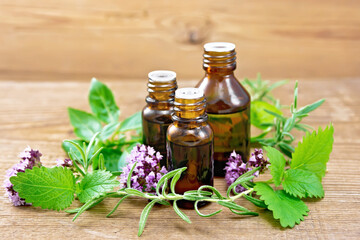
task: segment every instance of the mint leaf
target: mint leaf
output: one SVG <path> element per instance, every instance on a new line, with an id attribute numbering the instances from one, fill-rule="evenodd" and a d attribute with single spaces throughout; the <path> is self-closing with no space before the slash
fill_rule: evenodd
<path id="1" fill-rule="evenodd" d="M 123 154 L 120 150 L 108 148 L 104 148 L 102 151 L 102 153 L 104 157 L 104 162 L 106 170 L 110 171 L 111 172 L 118 171 L 122 170 L 119 167 L 119 161 Z"/>
<path id="2" fill-rule="evenodd" d="M 74 132 L 76 136 L 87 141 L 89 141 L 96 132 L 101 131 L 102 127 L 101 123 L 96 117 L 89 113 L 79 110 L 71 108 L 68 108 L 68 112 L 71 124 L 74 126 Z"/>
<path id="3" fill-rule="evenodd" d="M 267 157 L 269 158 L 269 161 L 271 164 L 269 168 L 274 181 L 275 186 L 279 186 L 281 183 L 283 178 L 284 170 L 285 165 L 286 161 L 282 153 L 276 149 L 271 147 L 266 146 L 264 148 L 267 153 Z"/>
<path id="4" fill-rule="evenodd" d="M 81 181 L 78 185 L 78 189 L 79 193 L 77 194 L 79 199 L 82 203 L 84 203 L 90 200 L 98 197 L 102 195 L 108 191 L 112 191 L 114 187 L 119 186 L 119 181 L 115 179 L 116 177 L 117 176 L 113 176 L 110 172 L 102 170 L 97 170 L 95 171 L 87 174 Z"/>
<path id="5" fill-rule="evenodd" d="M 100 133 L 100 135 L 99 135 L 101 140 L 105 141 L 106 140 L 113 135 L 115 131 L 116 131 L 120 124 L 120 122 L 112 122 L 114 123 L 110 123 L 105 126 L 104 127 Z"/>
<path id="6" fill-rule="evenodd" d="M 274 112 L 282 116 L 282 112 L 279 110 L 273 105 L 263 101 L 254 101 L 252 102 L 251 103 L 251 115 L 250 120 L 251 118 L 251 124 L 258 128 L 262 129 L 266 129 L 269 127 L 262 124 L 267 123 L 273 123 L 275 116 L 268 113 L 269 112 L 264 111 L 265 109 L 269 111 Z"/>
<path id="7" fill-rule="evenodd" d="M 20 197 L 24 198 L 27 203 L 32 203 L 35 207 L 39 206 L 44 209 L 62 210 L 70 206 L 74 198 L 75 188 L 75 179 L 71 170 L 67 168 L 59 167 L 48 168 L 44 167 L 39 168 L 35 167 L 32 169 L 26 169 L 25 172 L 19 172 L 17 175 L 10 178 L 11 183 L 14 185 L 14 190 L 18 192 Z"/>
<path id="8" fill-rule="evenodd" d="M 120 111 L 114 99 L 112 91 L 104 84 L 93 78 L 91 84 L 89 95 L 89 103 L 93 113 L 101 120 L 106 123 L 115 122 L 119 120 Z"/>
<path id="9" fill-rule="evenodd" d="M 268 209 L 272 211 L 274 219 L 279 219 L 282 227 L 294 227 L 295 223 L 298 224 L 305 219 L 303 216 L 307 216 L 307 213 L 309 210 L 305 203 L 298 198 L 292 196 L 287 194 L 284 190 L 280 190 L 274 191 L 271 186 L 265 183 L 259 182 L 255 185 L 254 189 L 257 195 L 260 195 L 260 199 L 263 200 L 268 207 Z"/>
<path id="10" fill-rule="evenodd" d="M 284 176 L 284 180 L 282 184 L 285 191 L 290 194 L 301 198 L 308 197 L 324 197 L 324 191 L 321 183 L 318 177 L 314 173 L 307 171 L 299 169 L 290 169 L 285 172 Z"/>
<path id="11" fill-rule="evenodd" d="M 290 165 L 292 169 L 300 169 L 308 171 L 314 173 L 320 180 L 325 175 L 326 167 L 331 152 L 334 139 L 333 138 L 334 129 L 332 125 L 323 130 L 319 128 L 318 132 L 308 133 L 298 145 L 295 149 L 292 160 Z"/>
<path id="12" fill-rule="evenodd" d="M 140 111 L 139 111 L 122 121 L 119 130 L 120 132 L 124 132 L 124 131 L 140 129 L 142 128 L 142 116 Z"/>

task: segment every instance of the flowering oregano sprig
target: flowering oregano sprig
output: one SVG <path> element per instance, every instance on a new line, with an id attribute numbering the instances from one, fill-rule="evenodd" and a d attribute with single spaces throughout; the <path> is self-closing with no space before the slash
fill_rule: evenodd
<path id="1" fill-rule="evenodd" d="M 228 186 L 234 183 L 239 177 L 248 172 L 253 170 L 255 168 L 260 168 L 252 174 L 257 177 L 258 177 L 260 173 L 264 171 L 269 165 L 268 160 L 264 158 L 262 149 L 255 149 L 252 155 L 247 163 L 243 162 L 241 155 L 237 154 L 234 150 L 231 154 L 226 164 L 225 171 L 226 169 L 225 179 Z M 245 186 L 240 185 L 236 185 L 236 192 L 240 193 L 246 190 Z"/>
<path id="2" fill-rule="evenodd" d="M 42 155 L 38 150 L 34 150 L 29 147 L 27 147 L 24 151 L 19 154 L 20 162 L 16 164 L 11 168 L 7 170 L 6 177 L 5 175 L 4 185 L 3 185 L 6 191 L 6 194 L 14 206 L 18 206 L 31 205 L 31 203 L 26 203 L 24 199 L 20 198 L 18 192 L 14 191 L 13 185 L 10 181 L 10 177 L 15 176 L 20 172 L 25 172 L 26 169 L 31 169 L 35 166 L 41 166 L 42 164 L 40 160 L 40 158 Z"/>
<path id="3" fill-rule="evenodd" d="M 164 166 L 160 169 L 160 161 L 163 157 L 160 153 L 155 151 L 153 147 L 138 144 L 138 145 L 133 148 L 130 155 L 128 155 L 126 160 L 127 164 L 123 169 L 123 174 L 121 174 L 120 179 L 121 187 L 127 186 L 127 182 L 128 176 L 135 163 L 136 165 L 133 170 L 131 178 L 131 186 L 128 186 L 134 189 L 144 192 L 148 192 L 155 193 L 156 187 L 158 182 L 162 176 L 168 172 Z"/>

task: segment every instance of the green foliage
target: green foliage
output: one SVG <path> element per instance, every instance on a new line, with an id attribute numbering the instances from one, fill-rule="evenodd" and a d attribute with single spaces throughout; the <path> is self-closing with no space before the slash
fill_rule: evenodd
<path id="1" fill-rule="evenodd" d="M 94 151 L 101 147 L 104 158 L 106 169 L 113 172 L 120 171 L 125 164 L 125 160 L 130 151 L 129 149 L 135 145 L 142 142 L 142 119 L 141 112 L 137 112 L 131 116 L 119 122 L 120 111 L 115 101 L 112 91 L 104 84 L 93 78 L 91 84 L 89 94 L 89 104 L 93 113 L 88 113 L 81 110 L 70 108 L 68 109 L 70 121 L 74 128 L 75 135 L 81 139 L 75 140 L 76 143 L 83 144 L 83 141 L 87 145 L 91 138 L 95 133 L 99 133 L 96 139 L 96 143 Z M 65 151 L 71 156 L 71 146 L 65 142 L 62 146 Z M 93 158 L 93 168 L 98 169 L 98 157 Z M 73 158 L 81 158 L 74 150 Z M 124 133 L 132 130 L 132 137 Z"/>
<path id="2" fill-rule="evenodd" d="M 94 134 L 102 129 L 102 126 L 100 121 L 95 117 L 93 115 L 83 111 L 71 108 L 68 108 L 68 111 L 71 124 L 74 126 L 74 132 L 76 136 L 86 141 L 89 141 Z"/>
<path id="3" fill-rule="evenodd" d="M 39 206 L 43 208 L 55 210 L 62 210 L 70 206 L 74 198 L 75 188 L 75 179 L 71 170 L 67 168 L 59 167 L 48 168 L 44 167 L 39 168 L 35 166 L 32 170 L 26 168 L 25 172 L 19 172 L 17 175 L 10 178 L 11 183 L 14 185 L 14 190 L 18 192 L 20 197 L 24 198 L 27 203 L 31 203 L 35 207 Z"/>
<path id="4" fill-rule="evenodd" d="M 290 194 L 301 198 L 310 197 L 320 197 L 320 198 L 324 196 L 324 191 L 321 182 L 317 176 L 313 173 L 305 170 L 297 169 L 288 169 L 284 175 L 284 179 L 282 184 L 285 191 Z"/>
<path id="5" fill-rule="evenodd" d="M 325 99 L 323 99 L 298 109 L 297 110 L 298 96 L 298 83 L 296 82 L 294 90 L 294 100 L 290 107 L 282 106 L 271 94 L 272 90 L 288 82 L 286 81 L 281 81 L 271 84 L 267 81 L 261 80 L 261 76 L 259 74 L 257 80 L 250 80 L 246 79 L 242 82 L 250 92 L 252 101 L 251 104 L 251 124 L 262 131 L 259 135 L 251 138 L 251 143 L 258 143 L 264 146 L 268 146 L 275 147 L 288 157 L 291 158 L 294 151 L 294 146 L 292 145 L 295 139 L 292 133 L 294 129 L 306 132 L 313 129 L 309 126 L 300 122 L 309 115 L 309 113 L 321 106 Z M 290 108 L 290 116 L 286 117 L 282 112 L 282 108 Z M 271 135 L 270 138 L 266 136 Z"/>
<path id="6" fill-rule="evenodd" d="M 89 95 L 89 103 L 93 113 L 94 113 L 97 118 L 106 123 L 110 123 L 117 122 L 120 114 L 120 110 L 116 104 L 112 91 L 104 84 L 93 78 L 91 84 Z"/>
<path id="7" fill-rule="evenodd" d="M 298 224 L 305 219 L 303 216 L 307 216 L 308 208 L 303 201 L 286 193 L 284 190 L 280 190 L 274 191 L 271 186 L 265 183 L 260 182 L 255 185 L 254 189 L 260 197 L 261 201 L 262 199 L 268 207 L 273 213 L 274 219 L 279 219 L 282 227 L 294 227 L 295 223 Z"/>
<path id="8" fill-rule="evenodd" d="M 334 129 L 332 125 L 330 125 L 323 131 L 320 127 L 318 131 L 319 132 L 307 133 L 302 142 L 299 143 L 296 149 L 294 154 L 290 165 L 292 169 L 300 169 L 308 171 L 315 174 L 320 180 L 325 174 L 326 169 L 326 165 L 329 159 L 333 144 L 334 139 L 333 138 Z"/>
<path id="9" fill-rule="evenodd" d="M 119 186 L 119 182 L 120 181 L 116 180 L 116 176 L 113 176 L 110 172 L 102 170 L 97 170 L 95 171 L 87 174 L 81 181 L 78 185 L 79 192 L 78 197 L 81 202 L 84 203 L 92 199 L 97 198 L 109 191 L 112 191 L 114 187 L 115 187 Z"/>
<path id="10" fill-rule="evenodd" d="M 286 161 L 284 157 L 277 149 L 270 147 L 265 147 L 264 149 L 266 150 L 269 161 L 271 164 L 269 168 L 274 181 L 275 186 L 279 186 L 280 185 L 283 178 L 285 163 L 286 165 Z"/>

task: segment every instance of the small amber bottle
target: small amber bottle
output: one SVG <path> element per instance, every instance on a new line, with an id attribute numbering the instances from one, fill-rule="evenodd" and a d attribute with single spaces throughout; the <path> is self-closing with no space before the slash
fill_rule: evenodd
<path id="1" fill-rule="evenodd" d="M 174 112 L 172 116 L 173 122 L 169 127 L 167 131 L 167 152 L 168 157 L 167 166 L 168 170 L 172 170 L 178 168 L 187 167 L 187 169 L 180 178 L 175 186 L 175 192 L 181 194 L 189 190 L 195 190 L 204 185 L 209 185 L 213 186 L 213 133 L 211 128 L 207 121 L 207 115 L 205 111 L 206 101 L 202 90 L 195 88 L 182 88 L 177 90 L 175 95 Z M 193 208 L 193 202 L 181 201 L 177 204 L 184 208 Z"/>
<path id="2" fill-rule="evenodd" d="M 247 161 L 249 156 L 250 124 L 250 95 L 235 77 L 233 72 L 236 68 L 236 58 L 235 45 L 231 43 L 221 42 L 213 42 L 204 45 L 203 68 L 205 71 L 205 77 L 196 86 L 203 90 L 207 101 L 206 111 L 208 114 L 210 124 L 214 132 L 214 154 L 215 176 L 224 176 L 225 172 L 224 170 L 225 164 L 230 155 L 233 150 L 240 154 L 243 160 Z"/>
<path id="3" fill-rule="evenodd" d="M 161 166 L 165 166 L 167 156 L 166 153 L 166 133 L 168 126 L 172 123 L 172 119 L 171 115 L 173 111 L 174 96 L 177 88 L 176 73 L 172 71 L 159 70 L 157 71 L 153 71 L 148 74 L 148 95 L 146 99 L 147 104 L 144 108 L 142 112 L 143 140 L 144 144 L 152 146 L 155 150 L 160 152 L 163 156 L 163 158 L 160 162 Z"/>

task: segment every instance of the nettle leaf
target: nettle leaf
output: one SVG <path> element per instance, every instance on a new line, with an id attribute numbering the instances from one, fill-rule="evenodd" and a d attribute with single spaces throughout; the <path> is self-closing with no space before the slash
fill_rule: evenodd
<path id="1" fill-rule="evenodd" d="M 120 126 L 119 131 L 122 132 L 132 130 L 141 129 L 142 127 L 142 115 L 140 111 L 139 111 L 127 118 L 122 121 Z"/>
<path id="2" fill-rule="evenodd" d="M 264 148 L 267 153 L 267 157 L 269 158 L 269 161 L 271 164 L 269 168 L 274 181 L 275 186 L 279 186 L 281 183 L 283 178 L 285 163 L 286 165 L 286 161 L 282 153 L 276 149 L 271 147 L 266 146 Z"/>
<path id="3" fill-rule="evenodd" d="M 48 168 L 44 167 L 39 168 L 35 167 L 32 169 L 26 169 L 25 172 L 19 172 L 17 175 L 10 178 L 11 183 L 14 185 L 14 190 L 18 192 L 20 197 L 25 199 L 26 203 L 32 203 L 32 206 L 55 210 L 62 210 L 70 206 L 74 198 L 75 188 L 75 179 L 71 170 L 67 168 L 59 167 Z"/>
<path id="4" fill-rule="evenodd" d="M 257 195 L 260 195 L 260 199 L 263 200 L 268 207 L 268 209 L 272 211 L 274 219 L 279 219 L 282 227 L 294 227 L 294 225 L 299 223 L 304 220 L 303 216 L 307 216 L 307 213 L 309 210 L 305 203 L 298 198 L 292 196 L 288 194 L 283 190 L 279 190 L 275 191 L 271 188 L 271 186 L 265 183 L 259 182 L 255 185 L 254 189 Z"/>
<path id="5" fill-rule="evenodd" d="M 93 78 L 91 84 L 89 95 L 89 103 L 93 113 L 101 120 L 106 123 L 116 122 L 119 119 L 120 111 L 114 99 L 112 91 L 104 84 Z"/>
<path id="6" fill-rule="evenodd" d="M 119 182 L 120 181 L 116 180 L 116 176 L 113 176 L 110 172 L 102 170 L 97 170 L 95 171 L 87 174 L 81 181 L 78 185 L 78 189 L 79 193 L 77 194 L 79 199 L 82 203 L 84 203 L 90 200 L 98 197 L 109 191 L 112 191 L 114 187 L 119 186 Z"/>
<path id="7" fill-rule="evenodd" d="M 299 169 L 290 169 L 285 172 L 284 176 L 284 180 L 282 184 L 283 187 L 286 192 L 294 196 L 302 198 L 307 197 L 324 197 L 324 191 L 321 183 L 318 177 L 314 173 L 307 171 Z"/>
<path id="8" fill-rule="evenodd" d="M 101 131 L 102 127 L 101 123 L 96 117 L 89 113 L 79 110 L 71 108 L 68 108 L 68 112 L 71 124 L 74 126 L 74 132 L 76 136 L 87 141 L 90 141 L 92 137 L 96 132 Z"/>
<path id="9" fill-rule="evenodd" d="M 270 114 L 269 113 L 265 111 L 265 109 L 269 111 L 274 112 L 282 116 L 282 112 L 273 105 L 263 101 L 254 101 L 252 102 L 251 103 L 251 124 L 258 128 L 263 129 L 267 129 L 268 127 L 261 124 L 268 123 L 273 123 L 275 116 Z"/>
<path id="10" fill-rule="evenodd" d="M 300 169 L 308 171 L 314 173 L 317 177 L 321 179 L 325 174 L 326 169 L 326 165 L 329 159 L 333 144 L 334 139 L 333 138 L 334 129 L 332 125 L 323 130 L 319 128 L 318 132 L 308 133 L 298 145 L 295 149 L 295 151 L 292 156 L 293 157 L 290 165 L 292 169 Z"/>

